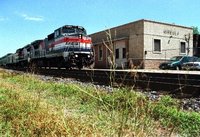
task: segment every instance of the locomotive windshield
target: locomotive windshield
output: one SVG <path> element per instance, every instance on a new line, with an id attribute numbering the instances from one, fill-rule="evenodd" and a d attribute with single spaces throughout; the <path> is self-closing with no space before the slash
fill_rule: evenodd
<path id="1" fill-rule="evenodd" d="M 69 34 L 67 35 L 74 34 L 82 34 L 84 37 L 86 34 L 86 30 L 84 28 L 75 26 L 64 26 L 62 29 L 62 33 L 65 34 Z"/>
<path id="2" fill-rule="evenodd" d="M 65 33 L 75 33 L 75 31 L 76 33 L 75 28 L 73 28 L 63 27 L 62 32 Z"/>
<path id="3" fill-rule="evenodd" d="M 83 28 L 77 28 L 77 33 L 80 34 L 87 35 L 86 32 L 87 31 Z"/>

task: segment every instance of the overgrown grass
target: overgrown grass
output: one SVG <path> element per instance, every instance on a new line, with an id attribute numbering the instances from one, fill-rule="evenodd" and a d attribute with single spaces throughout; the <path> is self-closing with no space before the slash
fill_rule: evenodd
<path id="1" fill-rule="evenodd" d="M 200 136 L 200 114 L 193 112 L 185 112 L 180 109 L 178 103 L 168 96 L 163 97 L 159 102 L 152 102 L 143 95 L 127 89 L 122 89 L 109 93 L 95 89 L 94 87 L 77 85 L 76 84 L 58 83 L 41 81 L 34 76 L 23 74 L 25 75 L 13 75 L 15 74 L 5 72 L 1 70 L 0 73 L 0 136 L 142 136 L 169 136 L 174 134 L 178 134 L 184 136 Z"/>
<path id="2" fill-rule="evenodd" d="M 171 130 L 171 132 L 177 132 L 184 136 L 192 136 L 197 137 L 195 136 L 200 136 L 200 114 L 195 112 L 185 112 L 180 109 L 179 108 L 177 102 L 168 96 L 166 96 L 162 98 L 161 99 L 156 105 L 153 105 L 153 116 L 157 121 L 158 119 L 163 126 L 163 127 L 172 129 Z"/>

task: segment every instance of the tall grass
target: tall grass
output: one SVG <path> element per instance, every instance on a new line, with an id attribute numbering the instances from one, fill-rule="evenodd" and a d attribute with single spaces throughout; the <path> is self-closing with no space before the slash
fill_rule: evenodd
<path id="1" fill-rule="evenodd" d="M 140 94 L 128 89 L 122 89 L 109 93 L 102 91 L 90 86 L 80 85 L 75 84 L 47 82 L 39 80 L 37 77 L 29 75 L 12 75 L 5 72 L 0 72 L 5 74 L 0 76 L 0 136 L 121 136 L 119 137 L 126 136 L 170 136 L 176 133 L 188 136 L 199 136 L 198 130 L 200 127 L 199 118 L 200 118 L 199 114 L 195 113 L 184 112 L 178 107 L 178 103 L 169 97 L 165 97 L 157 102 L 152 102 L 147 98 L 141 94 Z"/>

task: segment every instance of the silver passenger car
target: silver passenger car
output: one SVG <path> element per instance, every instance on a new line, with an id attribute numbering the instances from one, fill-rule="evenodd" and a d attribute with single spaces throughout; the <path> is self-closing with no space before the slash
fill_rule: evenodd
<path id="1" fill-rule="evenodd" d="M 198 60 L 191 62 L 193 61 L 185 63 L 182 65 L 182 69 L 187 70 L 200 70 L 200 58 L 196 59 Z"/>

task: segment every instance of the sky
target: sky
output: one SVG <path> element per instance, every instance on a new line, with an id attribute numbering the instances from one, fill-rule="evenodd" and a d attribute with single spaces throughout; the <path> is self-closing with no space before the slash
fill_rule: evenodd
<path id="1" fill-rule="evenodd" d="M 88 34 L 90 34 L 110 28 L 124 24 L 142 19 L 146 19 L 161 22 L 169 23 L 173 23 L 179 25 L 190 27 L 194 26 L 200 28 L 200 0 L 0 0 L 0 58 L 8 53 L 15 53 L 17 49 L 25 46 L 36 40 L 40 39 L 44 39 L 47 35 L 51 33 L 56 29 L 62 26 L 67 25 L 77 25 L 82 26 L 86 29 Z"/>

